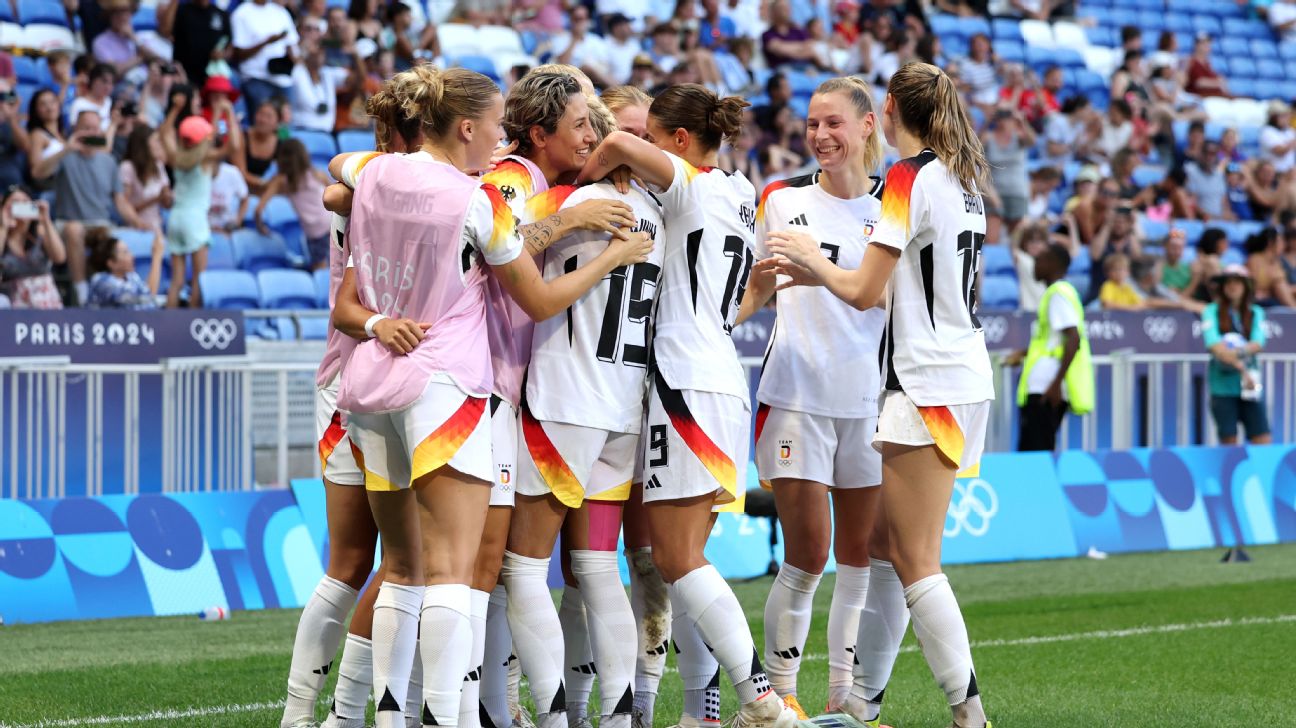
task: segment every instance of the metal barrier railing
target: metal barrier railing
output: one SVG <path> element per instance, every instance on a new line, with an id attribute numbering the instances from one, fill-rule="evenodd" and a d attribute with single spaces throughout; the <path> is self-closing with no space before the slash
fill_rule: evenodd
<path id="1" fill-rule="evenodd" d="M 319 476 L 319 461 L 314 455 L 314 361 L 263 361 L 253 357 L 167 359 L 148 365 L 73 364 L 65 357 L 0 359 L 0 498 L 65 498 L 71 479 L 74 495 L 135 494 L 143 490 L 175 492 L 252 489 L 258 483 L 285 488 L 293 477 Z M 1067 417 L 1059 437 L 1059 447 L 1088 450 L 1216 444 L 1205 374 L 1209 354 L 1152 355 L 1123 350 L 1094 358 L 1100 394 L 1093 413 L 1083 418 Z M 1276 439 L 1292 440 L 1296 421 L 1296 354 L 1270 354 L 1259 357 L 1267 405 Z M 1018 414 L 1015 395 L 1019 371 L 1003 364 L 1005 352 L 992 352 L 997 395 L 987 433 L 987 451 L 1007 451 L 1013 448 Z M 760 357 L 740 359 L 749 378 L 760 369 Z"/>

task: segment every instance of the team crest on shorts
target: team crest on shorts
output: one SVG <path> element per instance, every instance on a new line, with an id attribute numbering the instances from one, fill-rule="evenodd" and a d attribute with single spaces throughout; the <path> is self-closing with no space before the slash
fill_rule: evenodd
<path id="1" fill-rule="evenodd" d="M 510 484 L 511 480 L 511 470 L 507 467 L 499 467 L 499 483 L 506 486 Z"/>
<path id="2" fill-rule="evenodd" d="M 778 453 L 779 464 L 785 467 L 791 465 L 792 449 L 792 440 L 780 440 L 779 443 L 779 455 Z"/>

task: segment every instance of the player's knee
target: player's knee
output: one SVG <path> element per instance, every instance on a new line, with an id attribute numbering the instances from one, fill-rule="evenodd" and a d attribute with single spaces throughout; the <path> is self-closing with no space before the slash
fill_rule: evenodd
<path id="1" fill-rule="evenodd" d="M 809 538 L 805 539 L 794 548 L 789 543 L 785 557 L 785 561 L 795 567 L 807 573 L 816 574 L 822 573 L 826 565 L 830 548 L 830 539 L 826 534 L 822 535 L 817 534 Z"/>
<path id="2" fill-rule="evenodd" d="M 354 589 L 360 589 L 366 582 L 373 569 L 374 550 L 354 547 L 348 548 L 330 548 L 328 575 L 333 578 L 343 582 Z"/>

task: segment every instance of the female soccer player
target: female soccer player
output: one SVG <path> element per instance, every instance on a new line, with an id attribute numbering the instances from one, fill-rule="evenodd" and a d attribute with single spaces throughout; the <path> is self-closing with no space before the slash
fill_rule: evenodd
<path id="1" fill-rule="evenodd" d="M 740 133 L 744 101 L 735 97 L 720 98 L 701 85 L 689 84 L 667 88 L 650 106 L 646 128 L 651 142 L 624 132 L 613 133 L 592 154 L 580 178 L 597 181 L 625 163 L 654 190 L 668 224 L 653 348 L 655 369 L 650 389 L 644 494 L 655 564 L 670 587 L 686 695 L 686 712 L 701 719 L 698 701 L 711 677 L 693 669 L 693 641 L 681 639 L 681 628 L 692 622 L 734 685 L 742 706 L 734 722 L 739 727 L 791 726 L 797 718 L 769 687 L 741 607 L 729 586 L 702 553 L 713 519 L 712 506 L 733 501 L 747 463 L 750 420 L 747 382 L 730 337 L 752 264 L 755 220 L 754 191 L 747 179 L 714 168 L 720 144 Z"/>
<path id="2" fill-rule="evenodd" d="M 509 543 L 534 553 L 548 553 L 565 517 L 570 524 L 571 568 L 580 590 L 564 590 L 564 605 L 570 593 L 580 594 L 601 689 L 602 724 L 611 728 L 629 728 L 636 644 L 625 639 L 635 620 L 620 579 L 616 553 L 623 501 L 629 495 L 645 390 L 650 318 L 661 268 L 659 251 L 645 262 L 616 270 L 560 316 L 536 325 L 522 416 L 523 445 L 519 453 L 518 492 L 528 507 L 519 509 L 519 538 Z M 657 239 L 663 229 L 658 203 L 636 186 L 624 195 L 609 183 L 575 188 L 555 188 L 546 193 L 565 196 L 564 209 L 591 200 L 614 200 L 629 204 L 637 221 L 634 229 Z M 557 278 L 608 246 L 607 233 L 587 232 L 566 236 L 544 251 L 545 278 Z M 590 101 L 590 121 L 600 138 L 615 130 L 616 120 L 598 99 Z M 552 604 L 547 593 L 537 593 L 546 604 L 523 606 L 529 614 Z M 573 706 L 568 692 L 568 710 L 582 711 L 588 695 L 581 695 Z M 537 631 L 544 629 L 533 615 L 527 622 Z M 565 623 L 560 636 L 570 643 Z"/>
<path id="3" fill-rule="evenodd" d="M 793 277 L 792 283 L 820 283 L 858 310 L 872 307 L 890 283 L 887 326 L 884 336 L 884 395 L 874 443 L 882 452 L 882 485 L 878 527 L 888 529 L 889 560 L 895 565 L 917 636 L 937 682 L 946 693 L 957 728 L 988 726 L 973 669 L 965 623 L 940 562 L 943 526 L 956 474 L 979 465 L 994 386 L 983 331 L 975 315 L 975 288 L 986 221 L 980 190 L 984 185 L 988 166 L 953 81 L 935 66 L 909 62 L 891 78 L 881 120 L 886 139 L 905 157 L 889 171 L 883 194 L 881 218 L 858 270 L 835 267 L 824 255 L 819 242 L 797 232 L 772 233 L 766 238 L 774 258 L 761 264 Z M 877 721 L 886 676 L 859 674 L 843 709 L 866 724 Z M 862 649 L 870 636 L 867 619 L 880 589 L 869 591 L 857 641 Z M 884 633 L 898 647 L 903 630 Z"/>
<path id="4" fill-rule="evenodd" d="M 857 627 L 870 577 L 868 539 L 881 481 L 881 455 L 865 445 L 876 431 L 877 397 L 880 390 L 877 356 L 885 314 L 877 307 L 858 312 L 820 287 L 785 290 L 777 299 L 777 320 L 764 363 L 757 399 L 755 460 L 763 483 L 771 483 L 780 517 L 786 554 L 765 606 L 765 663 L 772 686 L 803 719 L 807 716 L 797 700 L 797 675 L 811 622 L 813 597 L 833 544 L 838 573 L 829 614 L 829 712 L 843 704 L 851 685 Z M 849 270 L 859 268 L 880 213 L 881 179 L 871 176 L 882 160 L 882 148 L 869 84 L 849 76 L 823 82 L 811 98 L 806 125 L 806 147 L 814 153 L 821 172 L 767 185 L 757 212 L 757 249 L 764 258 L 766 238 L 771 231 L 790 229 L 811 236 L 829 262 Z M 758 311 L 774 295 L 775 277 L 770 273 L 753 275 L 742 313 Z M 834 532 L 833 521 L 843 525 Z"/>
<path id="5" fill-rule="evenodd" d="M 638 653 L 636 659 L 632 716 L 633 728 L 651 728 L 658 688 L 664 671 L 671 633 L 671 612 L 667 587 L 653 561 L 643 502 L 643 471 L 642 448 L 636 451 L 636 460 L 630 496 L 626 502 L 623 517 L 623 532 L 630 579 L 630 600 L 635 619 L 638 636 Z M 637 87 L 626 85 L 605 89 L 600 97 L 615 117 L 619 129 L 645 139 L 648 110 L 653 98 Z"/>
<path id="6" fill-rule="evenodd" d="M 336 327 L 361 341 L 342 370 L 338 407 L 349 413 L 352 434 L 360 447 L 371 509 L 379 528 L 387 571 L 374 611 L 374 677 L 378 728 L 400 727 L 417 633 L 424 670 L 423 724 L 457 725 L 462 684 L 472 648 L 469 587 L 488 509 L 492 476 L 489 423 L 484 414 L 493 382 L 487 338 L 484 259 L 497 273 L 504 287 L 528 315 L 541 320 L 561 311 L 610 270 L 646 257 L 648 245 L 638 238 L 616 239 L 603 255 L 561 280 L 546 284 L 528 255 L 499 190 L 463 173 L 485 167 L 503 134 L 503 99 L 490 79 L 462 68 L 441 72 L 425 66 L 414 69 L 423 79 L 407 101 L 421 119 L 425 140 L 419 154 L 386 155 L 370 161 L 358 183 L 353 204 L 351 235 L 353 267 L 347 268 L 333 316 Z M 431 528 L 420 529 L 416 500 L 431 516 Z"/>
<path id="7" fill-rule="evenodd" d="M 328 570 L 304 608 L 299 622 L 289 674 L 288 691 L 281 727 L 312 725 L 314 706 L 344 633 L 343 623 L 372 569 L 377 533 L 363 488 L 365 476 L 357 463 L 342 413 L 336 409 L 337 387 L 342 361 L 357 342 L 329 324 L 325 354 L 317 373 L 316 412 L 320 454 L 325 487 L 329 545 Z M 363 726 L 367 697 L 371 687 L 369 630 L 375 588 L 352 620 L 329 724 L 335 728 Z M 376 120 L 375 133 L 379 151 L 405 152 L 422 144 L 418 121 L 406 119 L 400 111 L 400 94 L 410 74 L 397 74 L 368 103 L 369 114 Z M 332 308 L 345 270 L 347 217 L 334 213 L 330 238 L 330 304 Z M 359 158 L 350 165 L 355 173 L 368 158 Z"/>

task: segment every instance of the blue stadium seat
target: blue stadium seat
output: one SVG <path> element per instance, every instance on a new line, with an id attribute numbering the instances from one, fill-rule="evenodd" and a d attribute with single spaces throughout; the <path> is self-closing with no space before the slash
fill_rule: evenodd
<path id="1" fill-rule="evenodd" d="M 500 77 L 497 71 L 493 60 L 487 56 L 473 55 L 465 55 L 457 57 L 453 60 L 452 65 L 462 67 L 469 70 L 475 71 L 492 79 L 498 81 Z"/>
<path id="2" fill-rule="evenodd" d="M 263 236 L 257 230 L 243 229 L 235 232 L 232 237 L 234 255 L 239 269 L 253 273 L 272 268 L 285 268 L 292 267 L 292 261 L 282 239 L 275 235 Z"/>
<path id="3" fill-rule="evenodd" d="M 1193 32 L 1209 34 L 1213 37 L 1220 37 L 1224 32 L 1223 28 L 1219 19 L 1210 15 L 1193 15 Z"/>
<path id="4" fill-rule="evenodd" d="M 1284 80 L 1286 77 L 1286 70 L 1281 61 L 1271 58 L 1262 58 L 1256 61 L 1257 74 L 1261 79 Z"/>
<path id="5" fill-rule="evenodd" d="M 16 23 L 19 19 L 15 14 L 11 5 L 7 2 L 0 3 L 0 22 Z"/>
<path id="6" fill-rule="evenodd" d="M 315 289 L 315 303 L 317 308 L 328 308 L 328 304 L 330 283 L 330 271 L 326 268 L 313 271 L 312 276 Z"/>
<path id="7" fill-rule="evenodd" d="M 1236 248 L 1230 247 L 1220 256 L 1221 264 L 1226 266 L 1233 265 L 1245 265 L 1246 259 L 1244 252 Z"/>
<path id="8" fill-rule="evenodd" d="M 1150 31 L 1154 31 L 1158 32 L 1166 28 L 1166 18 L 1163 12 L 1151 10 L 1142 10 L 1138 13 L 1136 26 L 1143 30 L 1145 35 L 1145 47 L 1149 47 L 1146 44 L 1146 34 Z"/>
<path id="9" fill-rule="evenodd" d="M 982 270 L 987 276 L 1000 275 L 1015 275 L 1015 270 L 1012 253 L 1008 245 L 993 244 L 982 247 Z"/>
<path id="10" fill-rule="evenodd" d="M 1115 28 L 1119 28 L 1123 26 L 1138 26 L 1138 12 L 1132 8 L 1122 7 L 1118 7 L 1112 10 L 1111 23 Z"/>
<path id="11" fill-rule="evenodd" d="M 1240 221 L 1235 224 L 1239 233 L 1239 239 L 1242 243 L 1250 236 L 1260 232 L 1266 227 L 1266 223 L 1259 221 Z"/>
<path id="12" fill-rule="evenodd" d="M 1076 11 L 1079 18 L 1092 20 L 1099 27 L 1108 25 L 1112 25 L 1112 10 L 1103 6 L 1092 6 L 1088 4 Z M 1091 42 L 1094 42 L 1092 36 L 1090 36 Z M 1093 29 L 1092 25 L 1089 29 Z"/>
<path id="13" fill-rule="evenodd" d="M 112 236 L 126 244 L 138 266 L 141 261 L 148 263 L 152 256 L 152 245 L 154 236 L 151 231 L 138 230 L 122 227 L 112 229 Z"/>
<path id="14" fill-rule="evenodd" d="M 1119 45 L 1119 33 L 1115 28 L 1104 26 L 1094 26 L 1085 29 L 1086 35 L 1089 41 L 1092 46 L 1115 47 Z"/>
<path id="15" fill-rule="evenodd" d="M 1068 277 L 1072 274 L 1081 274 L 1088 275 L 1092 267 L 1092 260 L 1087 250 L 1081 249 L 1076 255 L 1072 256 L 1071 264 L 1068 270 Z"/>
<path id="16" fill-rule="evenodd" d="M 1191 33 L 1194 31 L 1191 16 L 1179 13 L 1172 12 L 1165 15 L 1165 28 L 1176 33 Z"/>
<path id="17" fill-rule="evenodd" d="M 956 18 L 956 21 L 958 30 L 957 34 L 969 38 L 977 34 L 991 35 L 992 31 L 990 23 L 983 17 L 976 16 Z"/>
<path id="18" fill-rule="evenodd" d="M 25 56 L 13 56 L 12 59 L 16 76 L 19 83 L 30 84 L 40 84 L 42 80 L 42 75 L 39 71 L 38 65 L 35 59 Z M 24 97 L 23 102 L 28 101 Z"/>
<path id="19" fill-rule="evenodd" d="M 1134 0 L 1135 6 L 1145 11 L 1154 11 L 1160 13 L 1164 13 L 1165 9 L 1164 0 Z"/>
<path id="20" fill-rule="evenodd" d="M 1019 288 L 1015 277 L 986 275 L 983 279 L 980 294 L 980 306 L 989 309 L 1008 309 L 1015 310 L 1019 304 Z"/>
<path id="21" fill-rule="evenodd" d="M 1239 36 L 1226 36 L 1216 39 L 1215 48 L 1218 52 L 1230 57 L 1245 57 L 1250 55 L 1250 45 L 1246 38 Z"/>
<path id="22" fill-rule="evenodd" d="M 294 269 L 266 269 L 257 272 L 257 281 L 260 293 L 260 307 L 264 309 L 311 309 L 315 307 L 316 299 L 315 285 L 310 273 Z"/>
<path id="23" fill-rule="evenodd" d="M 1065 68 L 1080 69 L 1086 68 L 1085 58 L 1080 52 L 1073 49 L 1065 48 L 1059 48 L 1054 51 L 1054 60 L 1056 64 Z"/>
<path id="24" fill-rule="evenodd" d="M 1133 180 L 1135 185 L 1140 188 L 1144 188 L 1158 183 L 1165 178 L 1167 171 L 1164 167 L 1145 165 L 1136 168 L 1133 173 Z"/>
<path id="25" fill-rule="evenodd" d="M 1292 78 L 1296 78 L 1296 59 L 1284 61 L 1284 68 L 1285 68 L 1287 77 Z"/>
<path id="26" fill-rule="evenodd" d="M 57 0 L 18 0 L 18 14 L 23 25 L 40 23 L 67 27 L 67 15 L 62 3 Z"/>
<path id="27" fill-rule="evenodd" d="M 28 107 L 31 99 L 37 92 L 41 90 L 41 87 L 35 84 L 25 83 L 19 82 L 14 89 L 20 101 L 20 107 L 24 110 Z M 1 5 L 3 0 L 0 0 Z"/>
<path id="28" fill-rule="evenodd" d="M 1222 22 L 1222 33 L 1227 36 L 1237 36 L 1249 38 L 1262 39 L 1272 38 L 1272 34 L 1268 26 L 1262 21 L 1258 20 L 1231 18 L 1224 18 Z M 1213 35 L 1219 36 L 1219 31 L 1215 31 Z"/>
<path id="29" fill-rule="evenodd" d="M 1075 288 L 1082 299 L 1088 298 L 1090 275 L 1089 273 L 1079 273 L 1069 272 L 1066 278 Z M 1079 257 L 1087 257 L 1087 254 L 1083 253 Z M 1073 257 L 1073 261 L 1077 258 Z"/>
<path id="30" fill-rule="evenodd" d="M 994 43 L 994 50 L 999 59 L 1004 62 L 1017 63 L 1023 63 L 1025 60 L 1025 48 L 1022 43 L 1013 41 L 1003 41 Z"/>
<path id="31" fill-rule="evenodd" d="M 256 279 L 251 273 L 239 271 L 209 270 L 203 272 L 199 277 L 205 308 L 250 309 L 257 309 L 260 296 Z"/>
<path id="32" fill-rule="evenodd" d="M 338 133 L 337 137 L 339 152 L 343 153 L 373 150 L 375 145 L 373 132 L 366 130 L 345 130 Z"/>
<path id="33" fill-rule="evenodd" d="M 279 236 L 284 242 L 288 252 L 303 262 L 309 257 L 299 219 L 296 211 L 287 197 L 278 195 L 268 201 L 262 215 L 262 220 L 271 231 Z"/>
<path id="34" fill-rule="evenodd" d="M 1228 79 L 1229 89 L 1235 96 L 1245 98 L 1255 98 L 1259 97 L 1258 86 L 1255 80 L 1251 79 L 1236 77 L 1231 77 Z"/>
<path id="35" fill-rule="evenodd" d="M 1026 64 L 1032 67 L 1055 63 L 1055 49 L 1029 45 L 1025 47 L 1025 60 Z"/>
<path id="36" fill-rule="evenodd" d="M 1165 222 L 1149 220 L 1144 219 L 1141 225 L 1143 233 L 1146 239 L 1151 242 L 1158 242 L 1163 240 L 1168 236 L 1170 228 L 1169 224 Z"/>
<path id="37" fill-rule="evenodd" d="M 290 135 L 303 143 L 310 154 L 313 163 L 324 167 L 337 153 L 337 144 L 332 135 L 325 132 L 303 129 L 293 129 Z"/>
<path id="38" fill-rule="evenodd" d="M 808 114 L 809 96 L 795 96 L 789 101 L 789 106 L 793 112 L 804 119 Z"/>
<path id="39" fill-rule="evenodd" d="M 1076 84 L 1080 89 L 1082 93 L 1088 93 L 1094 91 L 1101 93 L 1105 91 L 1109 88 L 1108 82 L 1102 75 L 1086 69 L 1080 69 L 1076 71 Z"/>
<path id="40" fill-rule="evenodd" d="M 1250 48 L 1252 56 L 1257 59 L 1275 59 L 1279 58 L 1278 45 L 1271 40 L 1267 39 L 1254 39 L 1250 41 Z"/>
<path id="41" fill-rule="evenodd" d="M 1278 46 L 1279 56 L 1285 60 L 1296 60 L 1296 43 L 1279 43 Z"/>
<path id="42" fill-rule="evenodd" d="M 209 245 L 207 259 L 207 270 L 233 270 L 237 268 L 231 240 L 228 236 L 214 232 Z"/>
<path id="43" fill-rule="evenodd" d="M 1172 227 L 1184 231 L 1186 240 L 1189 245 L 1194 245 L 1201 236 L 1206 227 L 1203 221 L 1187 219 L 1176 219 L 1171 222 Z"/>
<path id="44" fill-rule="evenodd" d="M 301 338 L 307 340 L 323 340 L 327 339 L 328 323 L 327 317 L 304 317 L 299 319 L 299 326 Z"/>
<path id="45" fill-rule="evenodd" d="M 997 42 L 1003 40 L 1015 40 L 1021 42 L 1024 40 L 1022 34 L 1019 20 L 1008 18 L 997 18 L 992 21 L 991 26 L 994 40 Z"/>
<path id="46" fill-rule="evenodd" d="M 156 15 L 156 10 L 152 7 L 142 7 L 135 12 L 132 18 L 132 28 L 137 32 L 152 31 L 156 31 L 158 26 Z"/>
<path id="47" fill-rule="evenodd" d="M 955 35 L 961 34 L 957 17 L 952 15 L 942 14 L 936 14 L 930 17 L 930 23 L 932 32 L 938 36 Z"/>
<path id="48" fill-rule="evenodd" d="M 1258 71 L 1256 62 L 1247 57 L 1232 57 L 1229 62 L 1229 77 L 1231 81 L 1234 78 L 1258 78 Z"/>

